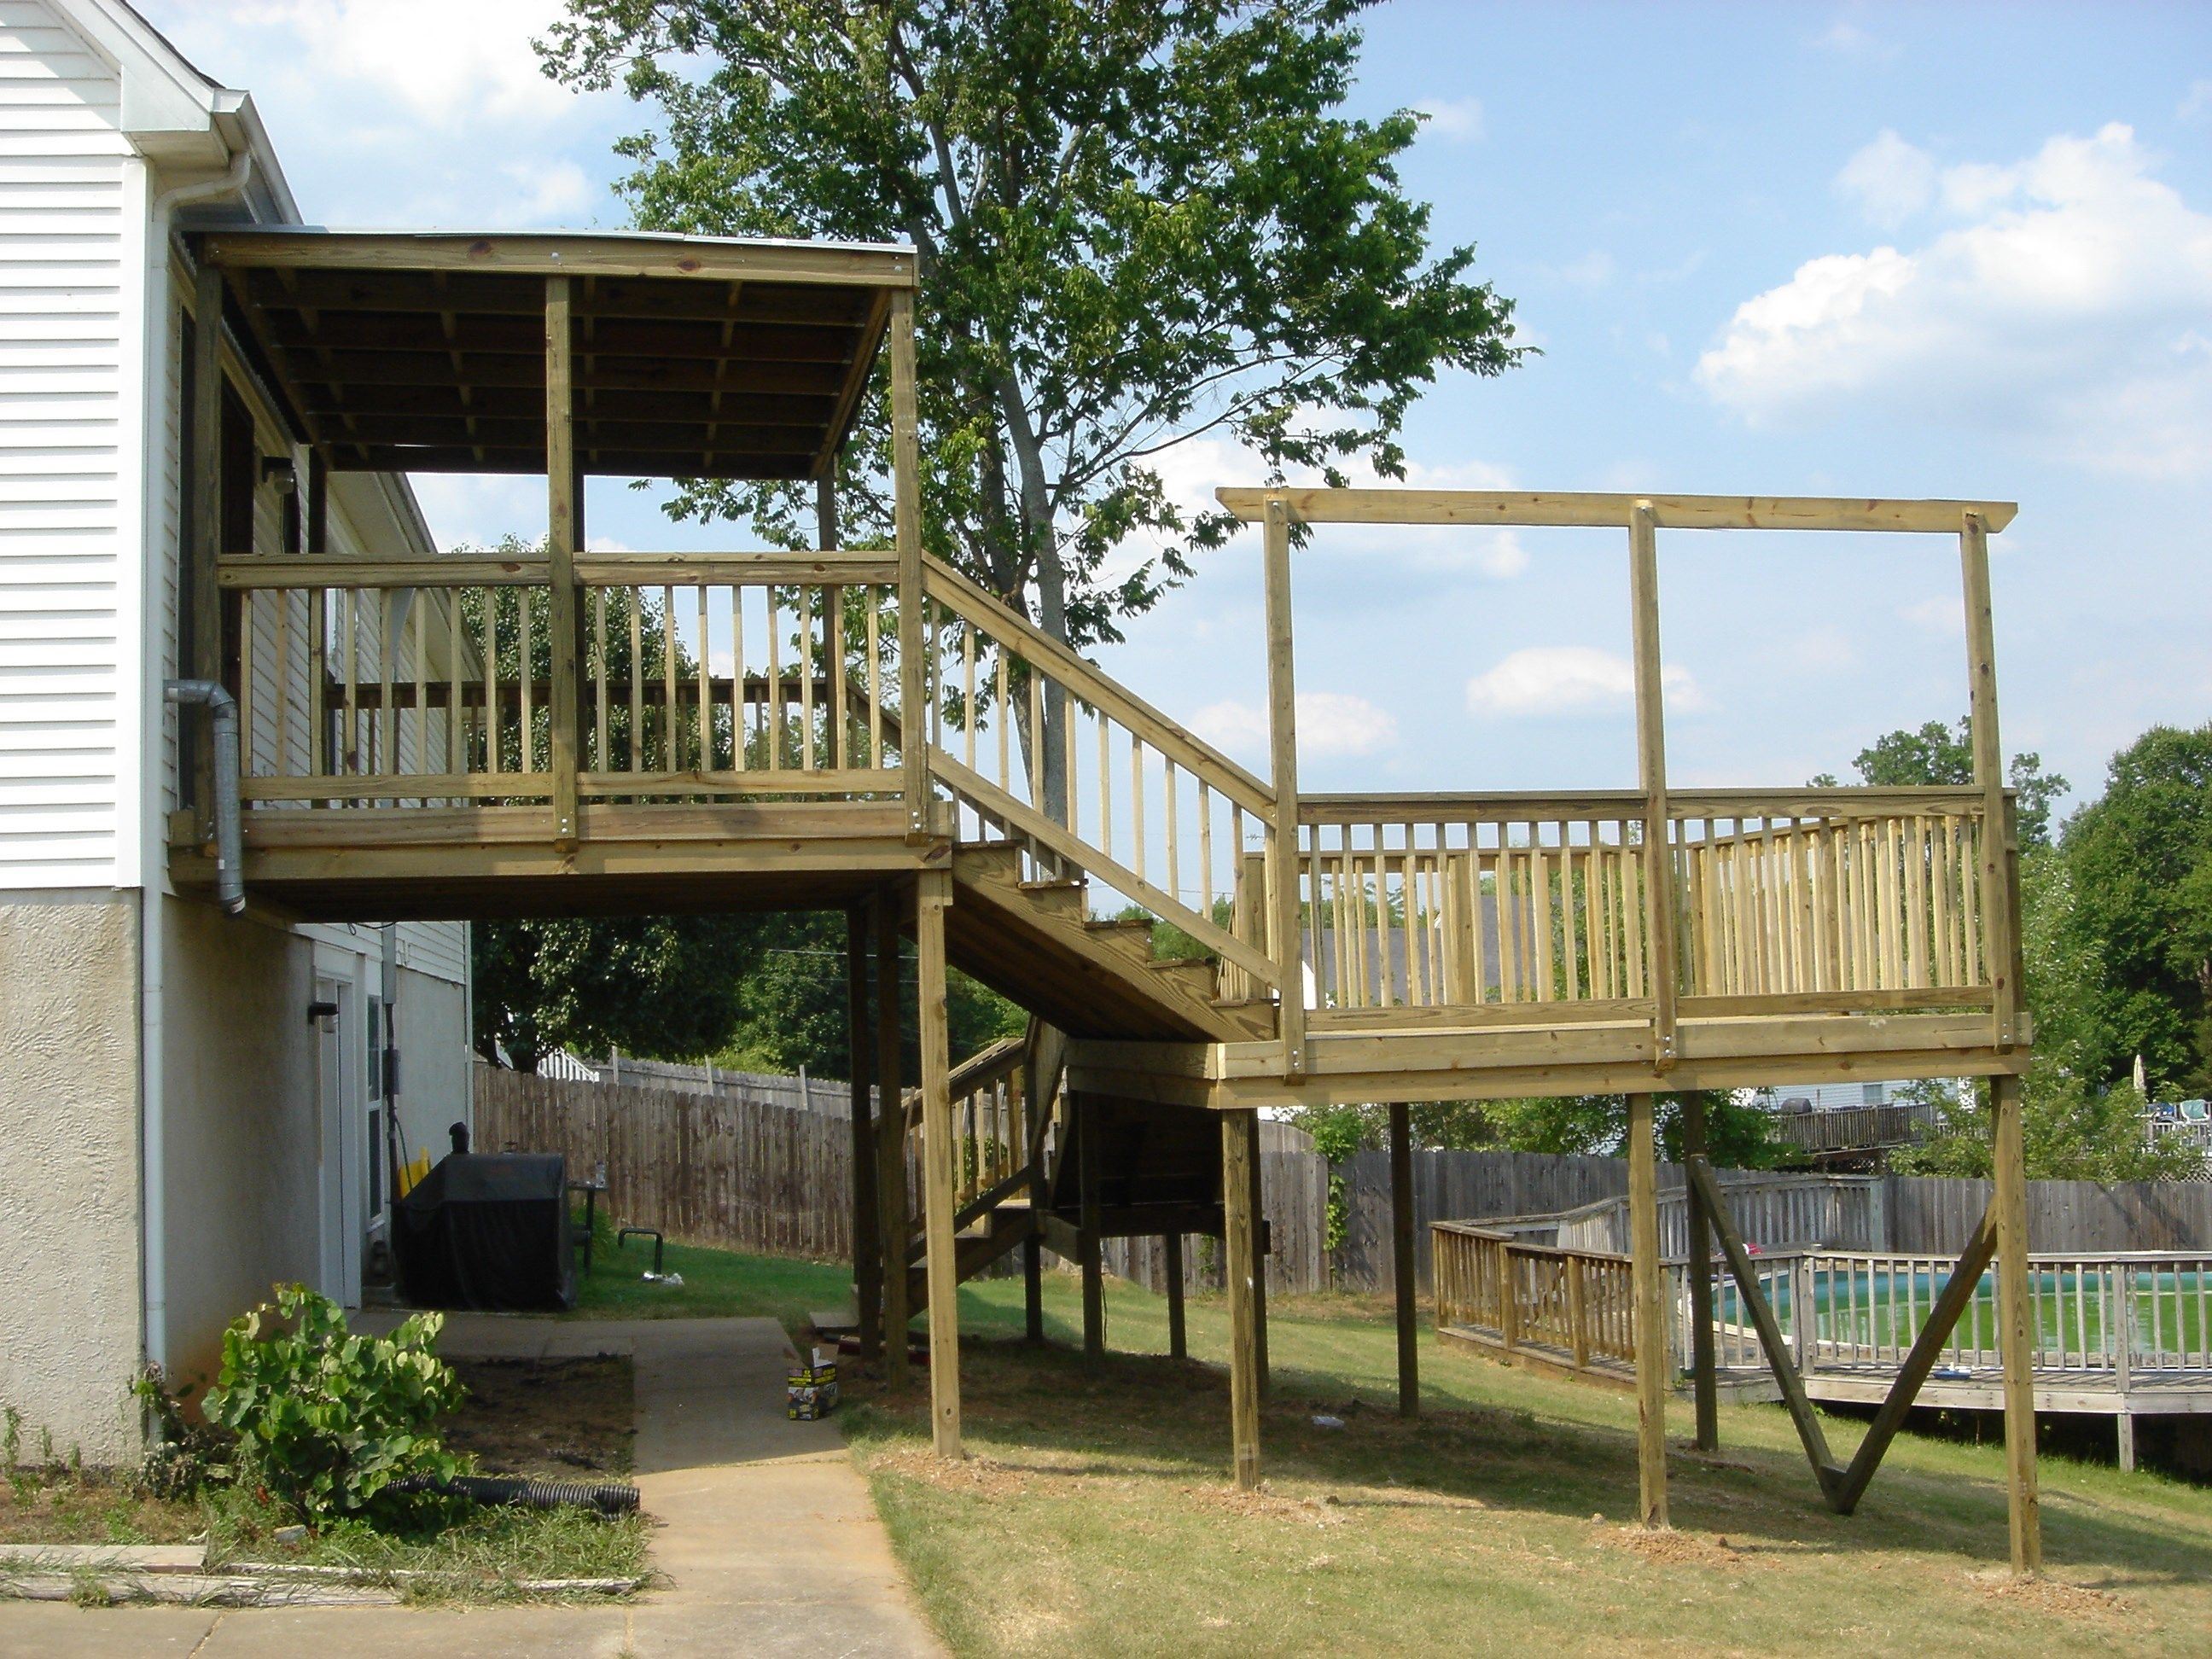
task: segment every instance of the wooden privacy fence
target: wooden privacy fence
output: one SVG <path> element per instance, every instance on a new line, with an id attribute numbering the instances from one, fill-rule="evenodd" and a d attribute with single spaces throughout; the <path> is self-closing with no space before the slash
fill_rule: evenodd
<path id="1" fill-rule="evenodd" d="M 562 1153 L 572 1180 L 586 1178 L 602 1159 L 607 1164 L 607 1210 L 621 1224 L 654 1227 L 688 1243 L 767 1254 L 821 1259 L 850 1258 L 851 1251 L 850 1126 L 839 1119 L 775 1104 L 653 1088 L 617 1087 L 535 1076 L 478 1064 L 475 1067 L 476 1144 L 487 1152 L 508 1149 Z"/>
<path id="2" fill-rule="evenodd" d="M 1263 1212 L 1271 1243 L 1266 1261 L 1267 1290 L 1277 1294 L 1314 1293 L 1331 1287 L 1327 1243 L 1328 1170 L 1326 1160 L 1310 1150 L 1288 1146 L 1262 1146 Z M 1160 1293 L 1167 1289 L 1167 1254 L 1160 1237 L 1141 1237 L 1104 1240 L 1101 1254 L 1107 1270 Z M 1223 1288 L 1224 1261 L 1217 1239 L 1186 1238 L 1182 1255 L 1185 1289 L 1199 1291 Z M 1279 1132 L 1283 1126 L 1268 1124 L 1264 1128 Z"/>
<path id="3" fill-rule="evenodd" d="M 692 1243 L 830 1259 L 850 1255 L 849 1127 L 829 1112 L 682 1088 L 633 1086 L 628 1060 L 621 1087 L 476 1066 L 477 1145 L 563 1152 L 578 1178 L 605 1159 L 615 1213 Z M 1626 1162 L 1618 1158 L 1490 1151 L 1419 1151 L 1413 1157 L 1418 1288 L 1433 1289 L 1433 1223 L 1476 1218 L 1524 1244 L 1618 1251 L 1626 1241 Z M 1827 1177 L 1720 1171 L 1745 1237 L 1768 1247 L 1955 1256 L 1989 1201 L 1988 1181 L 1896 1176 Z M 1388 1153 L 1358 1152 L 1340 1165 L 1346 1231 L 1340 1248 L 1327 1249 L 1329 1165 L 1285 1127 L 1273 1125 L 1263 1157 L 1264 1210 L 1273 1237 L 1268 1287 L 1284 1294 L 1335 1288 L 1382 1294 L 1395 1291 Z M 2194 1183 L 2029 1182 L 2031 1247 L 2053 1253 L 2212 1250 L 2212 1187 Z M 1164 1289 L 1165 1253 L 1156 1238 L 1107 1241 L 1107 1269 L 1157 1290 Z M 1685 1249 L 1680 1166 L 1660 1165 L 1662 1243 L 1670 1256 Z M 1188 1288 L 1218 1287 L 1220 1253 L 1194 1239 L 1182 1252 Z M 816 1079 L 810 1092 L 823 1105 L 844 1085 Z"/>

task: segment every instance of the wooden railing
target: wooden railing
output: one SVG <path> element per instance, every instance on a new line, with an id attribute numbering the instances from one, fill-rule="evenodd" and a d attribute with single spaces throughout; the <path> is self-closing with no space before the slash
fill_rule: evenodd
<path id="1" fill-rule="evenodd" d="M 1273 943 L 1239 935 L 1228 923 L 1235 860 L 1248 845 L 1271 864 L 1275 843 L 1271 788 L 949 568 L 932 562 L 926 576 L 931 771 L 955 797 L 974 836 L 1021 845 L 1042 878 L 1079 872 L 1178 926 L 1251 979 L 1272 986 L 1280 978 Z"/>
<path id="2" fill-rule="evenodd" d="M 1506 1352 L 1533 1345 L 1562 1352 L 1577 1370 L 1596 1362 L 1632 1364 L 1635 1352 L 1634 1303 L 1630 1259 L 1618 1253 L 1571 1249 L 1520 1241 L 1510 1234 L 1469 1223 L 1443 1222 L 1434 1224 L 1434 1281 L 1437 1322 L 1443 1328 L 1462 1327 L 1495 1332 Z"/>
<path id="3" fill-rule="evenodd" d="M 1978 868 L 1982 797 L 1977 789 L 1934 787 L 1898 790 L 1812 790 L 1774 795 L 1729 791 L 1674 795 L 1671 801 L 1681 992 L 1713 1012 L 1715 1003 L 1743 999 L 1819 999 L 1824 1006 L 1987 1005 L 1991 996 Z"/>
<path id="4" fill-rule="evenodd" d="M 1932 1103 L 1875 1105 L 1772 1115 L 1769 1121 L 1769 1133 L 1774 1141 L 1795 1151 L 1815 1154 L 1871 1150 L 1909 1145 L 1936 1127 L 1941 1115 Z"/>
<path id="5" fill-rule="evenodd" d="M 577 638 L 563 641 L 553 625 L 551 566 L 542 557 L 459 557 L 356 562 L 325 558 L 227 558 L 218 568 L 222 586 L 236 596 L 237 689 L 247 740 L 241 797 L 249 803 L 434 802 L 694 799 L 731 795 L 879 793 L 897 789 L 897 730 L 883 696 L 896 627 L 896 567 L 875 553 L 580 556 L 574 562 Z"/>
<path id="6" fill-rule="evenodd" d="M 1317 928 L 1308 946 L 1323 1007 L 1347 1024 L 1382 1010 L 1568 1002 L 1610 1005 L 1626 1018 L 1649 994 L 1646 899 L 1639 848 L 1641 798 L 1612 793 L 1588 796 L 1309 796 L 1301 801 L 1301 896 Z"/>
<path id="7" fill-rule="evenodd" d="M 1031 1121 L 1024 1041 L 1009 1037 L 991 1044 L 954 1069 L 948 1081 L 953 1139 L 953 1203 L 957 1227 L 1020 1191 L 1028 1182 L 1033 1156 L 1043 1152 L 1043 1127 Z M 921 1091 L 909 1090 L 904 1097 L 905 1159 L 909 1239 L 916 1256 L 920 1253 L 925 1193 L 923 1128 Z"/>
<path id="8" fill-rule="evenodd" d="M 1577 1368 L 1633 1365 L 1636 1350 L 1627 1255 L 1614 1250 L 1532 1241 L 1540 1218 L 1520 1218 L 1517 1224 L 1443 1222 L 1433 1224 L 1437 1324 L 1480 1333 L 1504 1351 L 1539 1346 Z M 2212 1370 L 2212 1254 L 2034 1255 L 2029 1258 L 2034 1368 L 2044 1372 L 2107 1373 L 2118 1387 L 2161 1373 Z M 1949 1255 L 1819 1249 L 1769 1250 L 1754 1258 L 1757 1281 L 1783 1338 L 1785 1361 L 1804 1372 L 1831 1365 L 1889 1370 L 1901 1365 L 1955 1267 Z M 1986 1271 L 1936 1363 L 1961 1370 L 1991 1371 L 2000 1364 L 1996 1267 Z M 1717 1265 L 1713 1299 L 1716 1363 L 1722 1370 L 1755 1370 L 1768 1364 L 1741 1291 Z M 1668 1355 L 1678 1371 L 1690 1368 L 1690 1269 L 1676 1245 L 1668 1246 Z"/>
<path id="9" fill-rule="evenodd" d="M 1388 1024 L 1395 1010 L 1432 1008 L 1467 1011 L 1571 1003 L 1589 1018 L 1649 1016 L 1654 1003 L 1654 941 L 1670 921 L 1674 983 L 1686 1016 L 1797 1006 L 1826 1009 L 1970 1006 L 1990 1000 L 1975 872 L 1981 799 L 1972 789 L 1705 792 L 1672 798 L 1662 888 L 1650 890 L 1643 796 L 1626 791 L 1572 795 L 1308 796 L 1301 803 L 1300 892 L 1316 927 L 1306 942 L 1328 1023 Z"/>

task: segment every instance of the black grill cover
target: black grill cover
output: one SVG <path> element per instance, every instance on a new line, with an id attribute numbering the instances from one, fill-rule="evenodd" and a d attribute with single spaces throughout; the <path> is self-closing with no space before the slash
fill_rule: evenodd
<path id="1" fill-rule="evenodd" d="M 444 1158 L 397 1206 L 396 1250 L 403 1291 L 413 1305 L 433 1308 L 517 1311 L 566 1310 L 574 1304 L 575 1289 L 564 1158 L 559 1154 L 454 1154 Z"/>

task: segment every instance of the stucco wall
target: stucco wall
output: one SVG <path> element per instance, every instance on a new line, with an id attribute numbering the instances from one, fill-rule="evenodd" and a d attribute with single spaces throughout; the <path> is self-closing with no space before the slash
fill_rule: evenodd
<path id="1" fill-rule="evenodd" d="M 162 902 L 165 1075 L 167 1364 L 176 1376 L 214 1376 L 223 1328 L 282 1280 L 317 1280 L 320 1225 L 318 1176 L 320 1133 L 316 1104 L 315 1031 L 306 1018 L 313 986 L 313 945 L 297 934 L 243 918 L 233 919 L 204 902 L 165 898 Z"/>
<path id="2" fill-rule="evenodd" d="M 106 891 L 11 894 L 0 900 L 0 1402 L 21 1412 L 27 1431 L 48 1431 L 62 1452 L 76 1447 L 89 1462 L 109 1464 L 134 1461 L 139 1448 L 138 1417 L 125 1392 L 137 1365 L 140 1334 L 138 1126 L 138 913 L 136 896 Z"/>

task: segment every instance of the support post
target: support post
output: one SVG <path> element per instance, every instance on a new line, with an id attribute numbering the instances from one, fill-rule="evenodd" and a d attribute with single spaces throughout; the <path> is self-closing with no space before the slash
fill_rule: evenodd
<path id="1" fill-rule="evenodd" d="M 1271 1382 L 1267 1278 L 1268 1258 L 1272 1254 L 1272 1236 L 1265 1209 L 1261 1121 L 1256 1109 L 1247 1115 L 1249 1207 L 1253 1236 L 1253 1283 L 1255 1365 L 1259 1400 L 1265 1401 L 1270 1393 Z"/>
<path id="2" fill-rule="evenodd" d="M 1630 1223 L 1638 1427 L 1639 1518 L 1647 1528 L 1668 1526 L 1664 1411 L 1668 1389 L 1669 1355 L 1665 1338 L 1664 1295 L 1658 1232 L 1654 1096 L 1632 1092 L 1628 1097 L 1629 1124 L 1627 1139 Z"/>
<path id="3" fill-rule="evenodd" d="M 1182 1234 L 1171 1231 L 1162 1237 L 1169 1328 L 1170 1356 L 1179 1362 L 1188 1358 L 1183 1244 Z"/>
<path id="4" fill-rule="evenodd" d="M 1301 877 L 1295 700 L 1295 672 L 1287 502 L 1278 496 L 1267 501 L 1263 528 L 1266 628 L 1270 706 L 1271 767 L 1275 796 L 1268 887 L 1269 951 L 1278 977 L 1278 1022 L 1283 1075 L 1289 1080 L 1303 1077 L 1306 1065 L 1306 1027 L 1303 964 L 1304 949 L 1299 921 Z"/>
<path id="5" fill-rule="evenodd" d="M 910 1267 L 910 1212 L 906 1174 L 906 1111 L 902 1085 L 900 965 L 898 930 L 891 896 L 880 890 L 869 901 L 873 930 L 876 1003 L 874 1072 L 882 1100 L 876 1128 L 878 1237 L 881 1252 L 886 1378 L 894 1389 L 904 1389 L 909 1380 Z"/>
<path id="6" fill-rule="evenodd" d="M 1692 1182 L 1686 1193 L 1692 1367 L 1695 1415 L 1695 1447 L 1710 1453 L 1718 1449 L 1717 1389 L 1711 1266 L 1712 1227 L 1703 1190 Z M 1703 1094 L 1693 1091 L 1683 1098 L 1683 1150 L 1685 1158 L 1705 1156 L 1708 1149 L 1707 1108 Z"/>
<path id="7" fill-rule="evenodd" d="M 548 645 L 550 661 L 549 748 L 556 850 L 574 851 L 579 837 L 580 617 L 574 566 L 580 539 L 580 494 L 574 436 L 573 279 L 555 275 L 547 278 L 545 308 L 546 459 L 548 490 Z M 532 734 L 523 732 L 524 769 L 527 770 Z M 532 668 L 525 663 L 520 671 L 526 677 Z"/>
<path id="8" fill-rule="evenodd" d="M 882 1352 L 883 1250 L 878 1231 L 877 1154 L 872 1101 L 874 1055 L 869 1022 L 868 984 L 869 914 L 866 905 L 848 909 L 847 956 L 854 1269 L 862 1363 L 877 1361 Z"/>
<path id="9" fill-rule="evenodd" d="M 1260 1479 L 1260 1388 L 1255 1288 L 1260 1269 L 1256 1245 L 1257 1218 L 1251 1205 L 1252 1183 L 1248 1164 L 1256 1137 L 1247 1120 L 1257 1119 L 1255 1109 L 1243 1109 L 1221 1112 L 1225 1271 L 1231 1327 L 1231 1397 L 1233 1465 L 1236 1485 L 1247 1491 L 1256 1487 Z"/>
<path id="10" fill-rule="evenodd" d="M 1978 514 L 1967 513 L 1962 518 L 1960 548 L 1970 686 L 1970 728 L 1975 782 L 1982 793 L 1981 824 L 1978 846 L 1985 969 L 1991 985 L 1994 1046 L 2009 1051 L 2016 1041 L 2020 990 L 2015 894 L 2009 867 L 2017 850 L 2005 799 L 2005 780 L 1995 681 L 1993 611 L 1989 573 L 1986 525 Z"/>
<path id="11" fill-rule="evenodd" d="M 1656 521 L 1650 501 L 1640 500 L 1630 511 L 1632 641 L 1640 786 L 1644 797 L 1642 845 L 1649 981 L 1653 1000 L 1653 1066 L 1660 1073 L 1670 1070 L 1676 1058 L 1676 1004 L 1678 974 L 1675 940 L 1675 899 L 1665 757 L 1663 688 L 1656 550 Z"/>
<path id="12" fill-rule="evenodd" d="M 895 543 L 899 571 L 898 623 L 902 776 L 909 837 L 925 837 L 929 834 L 925 633 L 922 595 L 924 567 L 919 484 L 919 451 L 913 292 L 902 289 L 891 295 L 889 323 Z"/>
<path id="13" fill-rule="evenodd" d="M 2133 1355 L 2136 1336 L 2136 1287 L 2132 1267 L 2124 1261 L 2115 1266 L 2117 1330 L 2114 1352 L 2115 1380 L 2120 1408 L 2117 1417 L 2118 1467 L 2124 1472 L 2132 1472 L 2136 1466 L 2136 1431 L 2130 1399 L 2132 1388 Z"/>
<path id="14" fill-rule="evenodd" d="M 1032 1017 L 1025 1035 L 1023 1111 L 1024 1153 L 1029 1173 L 1030 1231 L 1023 1243 L 1025 1341 L 1040 1346 L 1045 1340 L 1042 1298 L 1043 1225 L 1048 1195 L 1043 1148 L 1047 1121 L 1053 1108 L 1052 1096 L 1057 1086 L 1054 1069 L 1046 1064 L 1047 1030 Z"/>
<path id="15" fill-rule="evenodd" d="M 2028 1575 L 2040 1571 L 2041 1555 L 2033 1370 L 2034 1336 L 2029 1276 L 2021 1080 L 2016 1075 L 1991 1079 L 2000 1338 L 2002 1370 L 2011 1562 L 2015 1573 Z"/>
<path id="16" fill-rule="evenodd" d="M 1389 1104 L 1394 1256 L 1400 1414 L 1409 1419 L 1419 1415 L 1419 1376 L 1414 1202 L 1409 1105 L 1401 1102 Z"/>
<path id="17" fill-rule="evenodd" d="M 1070 1103 L 1076 1125 L 1079 1150 L 1079 1267 L 1080 1272 L 1084 1353 L 1086 1361 L 1095 1364 L 1104 1358 L 1104 1314 L 1095 1103 L 1091 1097 L 1070 1093 Z"/>
<path id="18" fill-rule="evenodd" d="M 948 1036 L 945 909 L 951 899 L 950 873 L 929 871 L 918 878 L 916 895 L 918 1005 L 925 1175 L 925 1254 L 927 1287 L 933 1440 L 938 1455 L 949 1458 L 962 1457 L 959 1392 L 959 1351 L 954 1155 Z"/>

